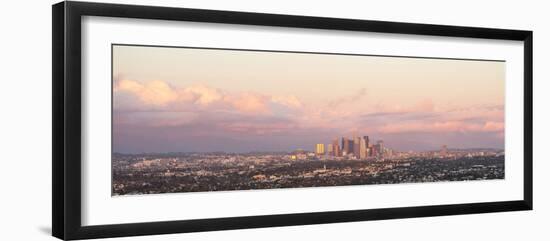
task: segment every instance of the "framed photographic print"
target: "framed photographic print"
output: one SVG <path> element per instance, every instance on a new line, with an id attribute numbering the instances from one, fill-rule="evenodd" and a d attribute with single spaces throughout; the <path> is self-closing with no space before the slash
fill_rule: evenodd
<path id="1" fill-rule="evenodd" d="M 78 2 L 68 1 L 53 5 L 53 235 L 63 240 L 329 223 L 524 210 L 532 210 L 532 32 L 528 31 L 238 12 Z"/>

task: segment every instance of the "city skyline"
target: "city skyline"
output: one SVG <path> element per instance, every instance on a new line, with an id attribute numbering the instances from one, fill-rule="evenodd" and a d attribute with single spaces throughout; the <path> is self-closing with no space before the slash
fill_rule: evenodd
<path id="1" fill-rule="evenodd" d="M 316 54 L 284 53 L 247 51 L 125 46 L 115 46 L 113 48 L 113 152 L 130 153 L 165 152 L 235 152 L 311 150 L 322 140 L 331 140 L 335 137 L 351 136 L 355 133 L 368 133 L 387 143 L 387 147 L 402 151 L 425 151 L 439 149 L 443 144 L 453 148 L 491 148 L 504 149 L 504 77 L 505 63 L 496 61 L 478 61 Z"/>
<path id="2" fill-rule="evenodd" d="M 331 139 L 332 140 L 316 143 L 312 148 L 297 148 L 281 151 L 262 151 L 258 150 L 254 151 L 233 151 L 229 152 L 221 151 L 207 151 L 203 152 L 199 151 L 191 151 L 187 152 L 183 151 L 171 151 L 165 153 L 201 153 L 205 154 L 212 153 L 243 154 L 266 153 L 286 153 L 305 152 L 339 157 L 354 156 L 357 158 L 362 156 L 359 152 L 368 152 L 371 154 L 363 154 L 368 157 L 376 157 L 371 153 L 379 153 L 381 156 L 383 152 L 403 152 L 416 153 L 437 152 L 455 150 L 460 151 L 476 149 L 497 150 L 503 151 L 505 149 L 497 148 L 476 147 L 466 148 L 457 148 L 443 144 L 434 149 L 424 150 L 401 150 L 388 147 L 383 139 L 373 139 L 366 135 L 349 137 L 343 136 Z M 119 154 L 160 154 L 163 152 L 149 152 L 133 153 L 113 152 Z"/>

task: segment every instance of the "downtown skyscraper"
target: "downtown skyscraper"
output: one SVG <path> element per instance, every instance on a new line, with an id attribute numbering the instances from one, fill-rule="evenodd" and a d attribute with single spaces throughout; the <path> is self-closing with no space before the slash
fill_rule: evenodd
<path id="1" fill-rule="evenodd" d="M 315 154 L 318 156 L 324 156 L 325 154 L 330 157 L 348 157 L 348 158 L 364 160 L 370 157 L 384 157 L 387 152 L 392 150 L 384 148 L 383 141 L 381 140 L 377 141 L 376 144 L 372 144 L 370 140 L 369 136 L 354 136 L 354 137 L 350 139 L 346 137 L 337 138 L 333 139 L 330 143 L 326 144 L 316 144 L 315 149 Z"/>

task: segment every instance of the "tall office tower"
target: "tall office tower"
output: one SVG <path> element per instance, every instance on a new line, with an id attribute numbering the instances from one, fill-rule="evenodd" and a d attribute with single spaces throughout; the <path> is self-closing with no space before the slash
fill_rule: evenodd
<path id="1" fill-rule="evenodd" d="M 443 145 L 441 149 L 440 154 L 442 156 L 446 156 L 448 153 L 447 145 Z"/>
<path id="2" fill-rule="evenodd" d="M 349 143 L 347 138 L 343 137 L 342 138 L 342 155 L 344 156 L 349 154 L 350 152 Z"/>
<path id="3" fill-rule="evenodd" d="M 324 149 L 325 145 L 323 144 L 316 144 L 316 154 L 319 155 L 324 155 L 325 151 L 325 147 Z"/>
<path id="4" fill-rule="evenodd" d="M 367 149 L 366 140 L 364 138 L 360 138 L 359 153 L 359 158 L 362 159 L 366 159 L 367 157 Z"/>
<path id="5" fill-rule="evenodd" d="M 356 158 L 360 158 L 360 144 L 361 138 L 357 137 L 354 137 L 353 144 L 353 153 Z"/>
<path id="6" fill-rule="evenodd" d="M 371 143 L 370 143 L 367 148 L 369 151 L 369 156 L 374 156 L 375 154 L 374 149 L 374 145 Z"/>
<path id="7" fill-rule="evenodd" d="M 372 156 L 376 157 L 376 155 L 377 157 L 379 152 L 378 150 L 378 146 L 379 148 L 378 144 L 374 144 L 373 146 L 372 144 Z"/>
<path id="8" fill-rule="evenodd" d="M 347 139 L 348 145 L 348 154 L 353 154 L 354 152 L 354 140 L 352 139 Z"/>
<path id="9" fill-rule="evenodd" d="M 332 144 L 333 148 L 333 153 L 335 157 L 340 156 L 341 150 L 340 151 L 340 146 L 338 142 L 338 139 L 337 138 L 333 140 Z"/>
<path id="10" fill-rule="evenodd" d="M 378 152 L 378 153 L 381 157 L 383 154 L 384 147 L 382 139 L 381 141 L 380 139 L 377 143 L 379 147 Z"/>
<path id="11" fill-rule="evenodd" d="M 352 139 L 348 139 L 348 145 L 349 149 L 348 154 L 353 154 L 353 141 Z"/>
<path id="12" fill-rule="evenodd" d="M 369 136 L 363 136 L 363 140 L 364 138 L 366 142 L 366 146 L 368 149 L 369 145 Z"/>
<path id="13" fill-rule="evenodd" d="M 328 144 L 327 147 L 327 155 L 329 156 L 333 156 L 333 146 L 332 144 Z"/>
<path id="14" fill-rule="evenodd" d="M 342 137 L 342 141 L 340 143 L 340 147 L 342 147 L 342 152 L 344 152 L 345 148 L 344 148 L 346 145 L 346 138 L 344 137 Z"/>

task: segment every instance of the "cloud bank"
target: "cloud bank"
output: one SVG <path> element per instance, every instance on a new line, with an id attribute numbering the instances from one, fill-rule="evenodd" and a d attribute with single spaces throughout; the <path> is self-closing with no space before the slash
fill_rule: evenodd
<path id="1" fill-rule="evenodd" d="M 115 151 L 126 152 L 183 151 L 286 151 L 298 148 L 310 149 L 316 143 L 326 143 L 333 138 L 345 135 L 370 135 L 377 139 L 385 139 L 389 146 L 395 148 L 424 149 L 435 148 L 442 144 L 464 148 L 469 139 L 474 139 L 485 147 L 504 147 L 504 108 L 500 105 L 483 105 L 462 107 L 458 108 L 439 103 L 434 103 L 428 96 L 416 102 L 392 105 L 377 102 L 368 98 L 368 89 L 363 88 L 340 98 L 314 103 L 305 101 L 298 95 L 276 95 L 249 91 L 233 92 L 198 83 L 180 87 L 171 85 L 167 82 L 158 80 L 145 82 L 125 79 L 116 79 L 113 88 L 113 101 L 114 141 Z"/>

